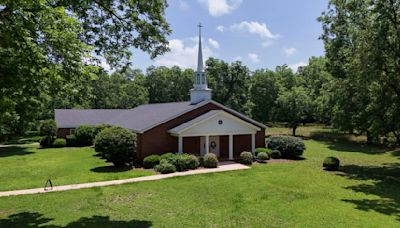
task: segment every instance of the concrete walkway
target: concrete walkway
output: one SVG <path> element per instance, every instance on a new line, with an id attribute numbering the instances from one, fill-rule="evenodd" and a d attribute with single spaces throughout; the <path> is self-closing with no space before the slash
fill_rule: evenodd
<path id="1" fill-rule="evenodd" d="M 32 194 L 53 192 L 87 188 L 100 187 L 105 186 L 118 185 L 128 183 L 157 180 L 165 179 L 173 177 L 193 175 L 199 174 L 220 172 L 238 170 L 249 169 L 250 167 L 241 164 L 230 162 L 221 162 L 219 168 L 207 169 L 201 169 L 191 170 L 183 172 L 179 172 L 168 174 L 163 174 L 133 178 L 120 180 L 116 180 L 96 182 L 77 184 L 59 186 L 55 186 L 51 189 L 45 190 L 44 188 L 40 188 L 20 190 L 8 191 L 0 192 L 0 197 L 9 196 L 21 195 Z"/>

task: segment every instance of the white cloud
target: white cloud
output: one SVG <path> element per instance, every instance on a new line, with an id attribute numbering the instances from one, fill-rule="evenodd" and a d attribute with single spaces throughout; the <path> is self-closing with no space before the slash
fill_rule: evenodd
<path id="1" fill-rule="evenodd" d="M 198 39 L 190 38 L 185 39 L 175 39 L 169 40 L 169 45 L 170 51 L 163 55 L 159 57 L 155 60 L 155 64 L 159 66 L 164 66 L 171 67 L 175 65 L 184 68 L 195 68 L 197 63 L 198 45 Z M 206 44 L 203 48 L 203 56 L 204 60 L 208 59 L 210 56 L 214 56 L 215 54 Z"/>
<path id="2" fill-rule="evenodd" d="M 223 25 L 220 25 L 216 27 L 216 30 L 220 32 L 224 32 L 225 28 Z"/>
<path id="3" fill-rule="evenodd" d="M 182 10 L 188 10 L 190 7 L 188 3 L 186 1 L 180 0 L 179 3 L 179 8 Z"/>
<path id="4" fill-rule="evenodd" d="M 242 31 L 257 35 L 264 39 L 275 39 L 279 37 L 279 35 L 278 34 L 274 34 L 270 31 L 265 23 L 262 23 L 254 21 L 249 22 L 247 21 L 243 21 L 237 24 L 234 24 L 230 26 L 231 31 Z"/>
<path id="5" fill-rule="evenodd" d="M 242 61 L 242 57 L 240 56 L 236 56 L 234 59 L 234 61 Z"/>
<path id="6" fill-rule="evenodd" d="M 291 47 L 293 48 L 285 48 L 284 51 L 287 56 L 290 56 L 294 54 L 297 50 L 298 49 Z"/>
<path id="7" fill-rule="evenodd" d="M 260 62 L 260 60 L 257 54 L 253 53 L 249 53 L 248 56 L 248 57 L 252 62 L 256 63 Z"/>
<path id="8" fill-rule="evenodd" d="M 206 5 L 211 16 L 220 16 L 231 13 L 231 12 L 239 7 L 242 1 L 243 0 L 197 0 L 201 3 Z"/>
<path id="9" fill-rule="evenodd" d="M 261 43 L 262 47 L 266 47 L 264 48 L 271 46 L 273 43 L 270 41 L 265 41 Z"/>
<path id="10" fill-rule="evenodd" d="M 300 61 L 300 62 L 288 65 L 289 69 L 290 68 L 295 72 L 297 72 L 298 68 L 304 66 L 308 65 L 306 62 L 302 61 Z"/>
<path id="11" fill-rule="evenodd" d="M 220 47 L 218 42 L 215 40 L 211 38 L 209 38 L 208 41 L 210 45 L 216 49 L 220 49 L 218 48 Z"/>

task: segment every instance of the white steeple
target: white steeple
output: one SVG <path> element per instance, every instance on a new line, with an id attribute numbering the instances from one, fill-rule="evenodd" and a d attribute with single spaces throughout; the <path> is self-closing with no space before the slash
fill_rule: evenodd
<path id="1" fill-rule="evenodd" d="M 211 89 L 208 88 L 207 82 L 207 78 L 204 71 L 202 51 L 201 33 L 201 29 L 202 25 L 200 24 L 198 25 L 199 29 L 199 41 L 198 56 L 197 71 L 195 74 L 195 78 L 193 87 L 194 87 L 191 91 L 191 103 L 194 104 L 198 103 L 205 100 L 211 100 Z"/>

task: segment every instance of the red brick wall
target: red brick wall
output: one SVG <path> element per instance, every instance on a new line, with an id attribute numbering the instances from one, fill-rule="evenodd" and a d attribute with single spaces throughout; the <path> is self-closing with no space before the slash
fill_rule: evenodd
<path id="1" fill-rule="evenodd" d="M 219 139 L 220 143 L 219 141 L 220 149 L 219 147 L 220 151 L 220 157 L 223 158 L 229 158 L 229 136 L 225 135 L 224 136 L 220 136 Z"/>
<path id="2" fill-rule="evenodd" d="M 160 154 L 170 152 L 178 152 L 178 138 L 170 135 L 167 131 L 172 128 L 190 120 L 211 110 L 223 110 L 222 108 L 216 105 L 210 103 L 199 108 L 184 114 L 165 123 L 159 125 L 147 131 L 142 134 L 138 134 L 138 140 L 137 157 L 140 161 L 145 157 L 151 154 Z M 250 135 L 248 136 L 234 136 L 239 138 L 235 140 L 235 150 L 242 152 L 241 148 L 251 148 L 251 139 Z M 197 139 L 189 139 L 191 138 L 184 139 L 184 151 L 193 151 L 193 153 L 200 153 L 200 151 L 194 151 L 200 148 L 200 140 L 198 136 Z M 256 147 L 265 147 L 264 137 L 265 133 L 265 129 L 261 129 L 261 131 L 257 132 L 256 139 Z M 248 141 L 246 137 L 250 137 Z M 236 149 L 236 144 L 239 145 Z M 228 112 L 230 111 L 224 110 Z"/>
<path id="3" fill-rule="evenodd" d="M 183 140 L 183 152 L 185 153 L 197 155 L 200 155 L 200 137 L 184 137 Z"/>
<path id="4" fill-rule="evenodd" d="M 70 134 L 70 128 L 58 128 L 57 131 L 57 137 L 60 138 L 66 138 L 66 136 Z"/>

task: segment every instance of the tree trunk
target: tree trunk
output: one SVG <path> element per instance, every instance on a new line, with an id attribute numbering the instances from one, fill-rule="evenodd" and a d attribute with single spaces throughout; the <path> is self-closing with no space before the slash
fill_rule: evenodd
<path id="1" fill-rule="evenodd" d="M 296 134 L 297 125 L 294 125 L 292 129 L 292 134 L 295 138 Z"/>

